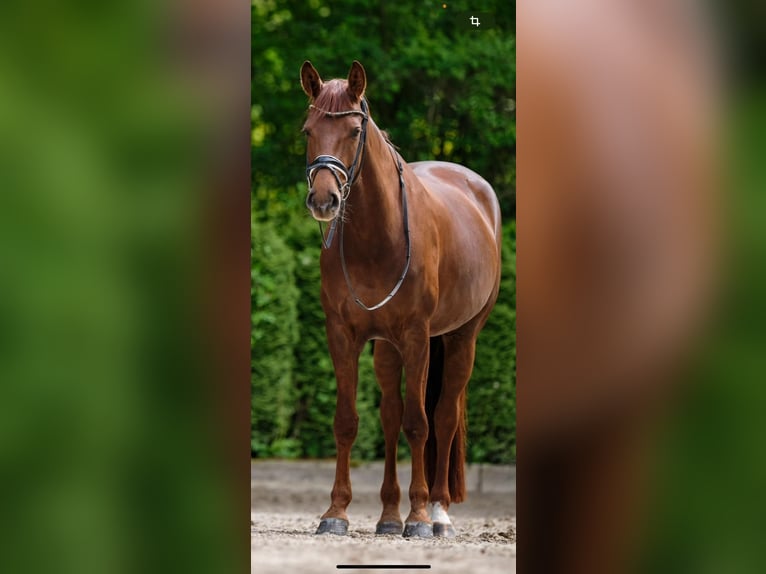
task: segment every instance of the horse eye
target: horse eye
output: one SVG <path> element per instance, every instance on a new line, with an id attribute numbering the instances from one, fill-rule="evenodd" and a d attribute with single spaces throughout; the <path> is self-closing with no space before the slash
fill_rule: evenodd
<path id="1" fill-rule="evenodd" d="M 353 129 L 350 135 L 350 137 L 355 138 L 361 133 L 361 128 L 359 127 L 357 127 Z"/>
<path id="2" fill-rule="evenodd" d="M 302 134 L 307 137 L 311 135 L 311 133 L 309 129 L 303 128 L 301 131 Z"/>

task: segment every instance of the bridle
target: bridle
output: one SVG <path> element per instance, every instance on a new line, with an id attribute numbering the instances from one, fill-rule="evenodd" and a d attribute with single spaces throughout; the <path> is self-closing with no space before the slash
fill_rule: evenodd
<path id="1" fill-rule="evenodd" d="M 367 131 L 367 125 L 369 117 L 366 99 L 361 99 L 361 110 L 349 110 L 337 112 L 331 112 L 320 109 L 312 104 L 308 107 L 322 113 L 326 117 L 335 118 L 353 115 L 362 115 L 362 121 L 360 139 L 351 165 L 348 169 L 341 160 L 331 155 L 318 155 L 306 168 L 306 176 L 309 189 L 313 188 L 313 182 L 317 172 L 322 169 L 329 169 L 335 178 L 341 197 L 340 215 L 345 207 L 345 202 L 350 192 L 352 186 L 358 176 L 357 166 L 365 146 Z M 332 221 L 326 240 L 322 232 L 322 240 L 325 248 L 330 248 L 337 225 L 338 216 Z M 340 180 L 343 175 L 343 181 Z M 320 222 L 320 230 L 322 229 Z"/>
<path id="2" fill-rule="evenodd" d="M 352 115 L 362 115 L 362 124 L 359 142 L 351 166 L 347 168 L 341 160 L 331 155 L 318 155 L 306 168 L 306 175 L 309 189 L 311 189 L 317 172 L 322 169 L 329 169 L 335 178 L 341 198 L 338 214 L 332 221 L 326 238 L 320 221 L 319 226 L 323 246 L 326 250 L 331 247 L 335 231 L 340 220 L 340 258 L 346 284 L 355 302 L 365 310 L 372 311 L 381 308 L 394 297 L 402 285 L 410 267 L 411 255 L 411 246 L 408 219 L 407 197 L 401 158 L 390 143 L 388 142 L 397 167 L 402 201 L 403 224 L 406 246 L 406 263 L 397 283 L 383 300 L 372 306 L 365 305 L 357 295 L 351 284 L 344 253 L 344 228 L 346 201 L 361 170 L 360 165 L 364 158 L 363 153 L 365 146 L 369 116 L 366 100 L 363 97 L 360 103 L 361 110 L 351 110 L 331 112 L 318 108 L 312 104 L 310 108 L 322 113 L 325 117 L 334 118 Z"/>

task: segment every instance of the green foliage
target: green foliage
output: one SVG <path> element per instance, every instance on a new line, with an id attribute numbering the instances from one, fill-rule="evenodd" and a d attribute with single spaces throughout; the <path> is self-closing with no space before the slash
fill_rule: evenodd
<path id="1" fill-rule="evenodd" d="M 293 348 L 298 339 L 296 303 L 298 296 L 294 275 L 295 264 L 290 250 L 270 224 L 251 223 L 251 274 L 251 451 L 259 456 L 296 451 L 285 442 L 293 409 Z"/>
<path id="2" fill-rule="evenodd" d="M 380 392 L 374 373 L 371 345 L 368 345 L 360 356 L 359 369 L 359 379 L 357 401 L 357 410 L 360 421 L 358 434 L 352 450 L 352 458 L 362 460 L 372 460 L 384 457 L 384 438 L 379 416 Z"/>
<path id="3" fill-rule="evenodd" d="M 478 339 L 473 373 L 468 389 L 468 461 L 475 462 L 508 463 L 516 459 L 515 427 L 516 423 L 516 329 L 515 294 L 515 221 L 503 227 L 503 258 L 501 288 L 497 303 Z"/>
<path id="4" fill-rule="evenodd" d="M 516 310 L 516 221 L 512 220 L 503 226 L 502 260 L 501 269 L 501 279 L 500 290 L 497 303 L 507 305 L 511 310 Z M 515 342 L 515 322 L 514 324 L 514 340 Z"/>
<path id="5" fill-rule="evenodd" d="M 468 461 L 476 462 L 509 463 L 515 459 L 515 420 L 516 416 L 515 385 L 515 312 L 506 305 L 500 304 L 496 306 L 478 340 L 474 371 L 468 389 Z"/>
<path id="6" fill-rule="evenodd" d="M 295 367 L 293 383 L 299 396 L 292 422 L 292 436 L 302 443 L 302 456 L 317 457 L 326 457 L 334 455 L 335 447 L 332 430 L 335 407 L 336 385 L 333 368 L 326 342 L 324 315 L 320 302 L 320 273 L 319 266 L 320 240 L 317 232 L 313 245 L 296 252 L 296 282 L 301 294 L 298 304 L 298 316 L 300 343 L 295 347 L 293 359 Z"/>
<path id="7" fill-rule="evenodd" d="M 337 389 L 327 345 L 320 295 L 320 239 L 317 226 L 305 211 L 305 142 L 300 132 L 308 103 L 298 81 L 302 61 L 311 60 L 324 78 L 345 77 L 353 59 L 361 61 L 368 73 L 367 95 L 375 122 L 387 131 L 407 161 L 437 159 L 464 164 L 484 176 L 497 191 L 504 219 L 511 222 L 515 216 L 515 44 L 513 10 L 506 2 L 485 2 L 481 10 L 495 12 L 498 28 L 477 33 L 458 20 L 457 13 L 475 8 L 467 2 L 449 3 L 448 11 L 433 3 L 375 3 L 365 0 L 342 0 L 338 2 L 252 0 L 252 104 L 251 108 L 252 214 L 254 225 L 254 256 L 262 257 L 256 288 L 254 271 L 253 328 L 262 338 L 253 347 L 253 397 L 254 410 L 253 453 L 258 456 L 332 457 L 336 453 L 332 430 Z M 499 302 L 480 337 L 473 380 L 469 387 L 469 458 L 473 461 L 506 462 L 515 459 L 515 223 L 505 225 L 503 275 Z M 360 356 L 357 403 L 360 425 L 352 456 L 363 461 L 382 457 L 385 451 L 378 410 L 381 395 L 374 374 L 369 347 Z M 264 302 L 255 289 L 264 289 L 273 302 L 256 307 L 255 301 Z M 402 432 L 399 453 L 401 459 L 410 453 Z M 274 272 L 271 284 L 263 276 Z M 267 259 L 267 248 L 277 258 Z"/>

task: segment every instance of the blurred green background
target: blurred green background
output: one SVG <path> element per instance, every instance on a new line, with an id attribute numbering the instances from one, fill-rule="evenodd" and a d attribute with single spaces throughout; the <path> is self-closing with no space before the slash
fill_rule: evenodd
<path id="1" fill-rule="evenodd" d="M 642 571 L 671 574 L 728 572 L 753 574 L 766 571 L 766 554 L 763 543 L 763 523 L 766 507 L 763 491 L 766 484 L 766 334 L 766 226 L 766 171 L 763 160 L 766 149 L 766 83 L 753 75 L 729 86 L 731 108 L 727 116 L 727 145 L 728 182 L 721 215 L 726 231 L 722 275 L 723 290 L 705 346 L 700 350 L 672 419 L 666 420 L 658 447 L 655 474 L 657 497 L 649 525 L 649 537 L 640 563 Z"/>
<path id="2" fill-rule="evenodd" d="M 739 573 L 754 574 L 766 571 L 766 549 L 763 540 L 766 499 L 763 494 L 766 483 L 766 274 L 766 102 L 766 22 L 762 1 L 718 5 L 712 40 L 719 40 L 725 64 L 721 87 L 726 97 L 720 116 L 723 121 L 721 161 L 725 169 L 719 216 L 722 233 L 721 297 L 712 311 L 713 319 L 709 336 L 689 374 L 684 392 L 672 419 L 666 420 L 657 455 L 655 474 L 657 498 L 648 527 L 649 538 L 638 563 L 641 571 L 672 574 Z"/>
<path id="3" fill-rule="evenodd" d="M 247 571 L 247 503 L 237 506 L 216 407 L 220 404 L 221 382 L 210 386 L 212 363 L 201 319 L 208 306 L 202 302 L 204 185 L 211 180 L 209 140 L 214 113 L 195 85 L 205 74 L 193 78 L 177 48 L 181 15 L 165 2 L 3 2 L 0 12 L 0 516 L 0 573 L 48 572 L 82 574 L 154 572 L 213 573 Z M 247 93 L 247 63 L 244 59 L 242 93 Z M 242 499 L 247 500 L 247 475 L 243 475 Z M 246 100 L 241 121 L 247 122 Z"/>
<path id="4" fill-rule="evenodd" d="M 468 2 L 449 3 L 447 9 L 434 2 L 395 3 L 349 0 L 335 2 L 254 0 L 252 6 L 252 338 L 252 456 L 257 457 L 334 457 L 335 448 L 332 430 L 335 402 L 335 380 L 327 346 L 319 294 L 320 234 L 305 207 L 305 139 L 300 132 L 308 102 L 300 86 L 299 71 L 304 60 L 310 60 L 323 78 L 346 77 L 353 59 L 359 60 L 367 71 L 367 96 L 374 121 L 389 134 L 407 161 L 434 159 L 463 163 L 483 176 L 495 187 L 504 217 L 503 276 L 499 301 L 479 339 L 475 367 L 468 393 L 468 459 L 472 462 L 510 463 L 515 459 L 515 132 L 515 14 L 508 2 L 484 2 L 483 11 L 494 13 L 494 28 L 473 30 L 467 20 Z M 360 427 L 352 455 L 356 460 L 382 459 L 384 443 L 378 415 L 379 391 L 373 375 L 371 352 L 361 354 L 358 400 Z M 400 437 L 400 457 L 409 456 L 405 439 Z"/>

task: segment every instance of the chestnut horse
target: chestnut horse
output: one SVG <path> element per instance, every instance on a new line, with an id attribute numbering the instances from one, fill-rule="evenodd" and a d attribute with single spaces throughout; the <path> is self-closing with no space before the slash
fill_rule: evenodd
<path id="1" fill-rule="evenodd" d="M 321 300 L 326 316 L 326 334 L 337 381 L 337 397 L 334 432 L 337 450 L 336 471 L 330 506 L 321 519 L 317 533 L 347 534 L 347 509 L 352 497 L 349 472 L 350 452 L 358 427 L 356 404 L 359 356 L 366 342 L 374 339 L 374 369 L 382 393 L 380 413 L 385 440 L 385 469 L 380 495 L 384 507 L 375 533 L 423 537 L 456 535 L 447 513 L 451 502 L 460 502 L 466 497 L 464 480 L 466 389 L 473 367 L 476 339 L 496 300 L 499 288 L 501 228 L 499 203 L 492 188 L 483 178 L 461 165 L 432 161 L 406 164 L 370 116 L 365 98 L 366 75 L 361 63 L 354 61 L 347 79 L 324 82 L 308 60 L 301 68 L 301 84 L 311 103 L 303 130 L 307 138 L 307 176 L 309 188 L 306 204 L 316 221 L 329 223 L 321 256 Z M 411 510 L 403 525 L 399 512 L 400 492 L 396 470 L 398 436 L 402 428 L 412 452 L 412 478 L 409 490 Z M 402 370 L 406 381 L 403 401 L 401 388 Z"/>

